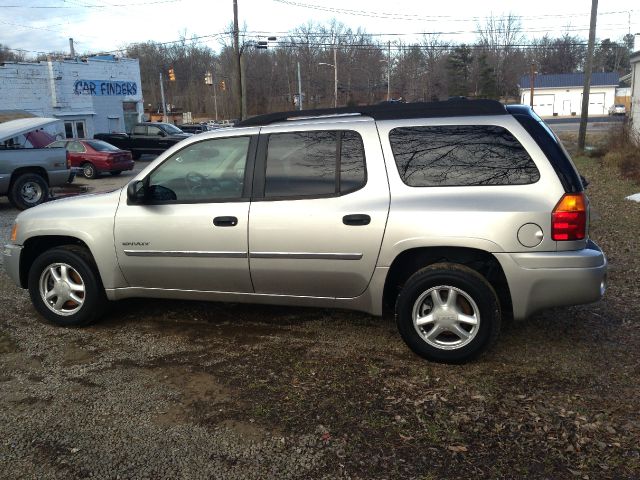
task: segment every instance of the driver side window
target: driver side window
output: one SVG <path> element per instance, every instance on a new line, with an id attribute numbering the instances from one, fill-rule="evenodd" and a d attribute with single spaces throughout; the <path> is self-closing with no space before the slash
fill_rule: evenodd
<path id="1" fill-rule="evenodd" d="M 250 140 L 250 137 L 232 137 L 230 138 L 211 139 L 189 145 L 170 157 L 151 173 L 148 186 L 151 199 L 157 203 L 202 203 L 220 200 L 241 199 L 243 191 L 245 169 Z"/>

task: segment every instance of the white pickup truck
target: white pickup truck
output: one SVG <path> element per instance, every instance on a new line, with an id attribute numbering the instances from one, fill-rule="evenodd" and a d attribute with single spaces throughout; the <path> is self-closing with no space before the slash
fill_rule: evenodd
<path id="1" fill-rule="evenodd" d="M 71 172 L 65 149 L 61 148 L 45 148 L 47 134 L 43 129 L 60 121 L 59 119 L 34 117 L 8 121 L 0 124 L 0 196 L 8 196 L 9 200 L 14 207 L 23 210 L 37 205 L 46 201 L 49 196 L 49 187 L 65 185 L 71 177 Z"/>

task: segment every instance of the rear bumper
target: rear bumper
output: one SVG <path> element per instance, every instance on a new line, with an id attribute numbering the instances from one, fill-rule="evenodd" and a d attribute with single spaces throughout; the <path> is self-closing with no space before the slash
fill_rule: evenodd
<path id="1" fill-rule="evenodd" d="M 135 162 L 132 160 L 126 160 L 128 161 L 117 162 L 119 163 L 112 164 L 110 170 L 113 171 L 126 171 L 131 170 L 134 168 Z"/>
<path id="2" fill-rule="evenodd" d="M 599 300 L 604 294 L 606 287 L 607 260 L 604 254 L 594 242 L 589 241 L 585 249 L 575 251 L 525 253 L 494 253 L 501 265 L 508 282 L 512 300 L 514 318 L 523 319 L 545 308 L 591 303 Z"/>
<path id="3" fill-rule="evenodd" d="M 3 253 L 3 262 L 5 271 L 8 275 L 17 285 L 22 287 L 20 277 L 20 257 L 23 247 L 19 245 L 9 244 L 4 246 Z"/>

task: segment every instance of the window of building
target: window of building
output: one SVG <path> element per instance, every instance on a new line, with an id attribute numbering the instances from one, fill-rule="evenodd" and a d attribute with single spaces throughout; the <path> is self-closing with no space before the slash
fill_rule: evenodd
<path id="1" fill-rule="evenodd" d="M 511 133 L 501 126 L 429 126 L 396 128 L 390 132 L 390 142 L 400 176 L 405 184 L 416 187 L 437 186 L 510 185 L 534 184 L 539 178 L 539 172 L 535 164 L 525 149 Z"/>
<path id="2" fill-rule="evenodd" d="M 65 138 L 86 138 L 86 131 L 85 124 L 84 120 L 70 120 L 64 122 L 65 134 Z"/>
<path id="3" fill-rule="evenodd" d="M 366 181 L 364 150 L 361 137 L 358 133 L 350 131 L 313 131 L 309 132 L 294 132 L 269 135 L 265 177 L 265 198 L 290 197 L 307 197 L 337 195 L 354 191 L 362 187 Z"/>

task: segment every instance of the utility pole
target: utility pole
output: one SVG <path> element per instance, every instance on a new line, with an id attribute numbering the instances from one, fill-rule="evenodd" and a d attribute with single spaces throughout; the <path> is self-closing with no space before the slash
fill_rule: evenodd
<path id="1" fill-rule="evenodd" d="M 211 79 L 212 81 L 212 85 L 214 96 L 214 106 L 215 120 L 218 121 L 218 115 L 217 94 L 217 87 L 215 79 L 215 64 L 213 67 L 213 71 Z"/>
<path id="2" fill-rule="evenodd" d="M 391 70 L 391 41 L 388 41 L 388 45 L 387 68 L 387 101 L 390 101 L 391 84 L 390 80 Z"/>
<path id="3" fill-rule="evenodd" d="M 588 47 L 585 69 L 584 76 L 584 81 L 581 118 L 578 137 L 578 150 L 583 151 L 585 147 L 586 135 L 588 116 L 589 98 L 595 41 L 598 0 L 592 0 L 591 14 Z"/>
<path id="4" fill-rule="evenodd" d="M 533 110 L 534 102 L 534 94 L 535 72 L 535 65 L 532 61 L 530 68 L 530 106 Z"/>
<path id="5" fill-rule="evenodd" d="M 166 111 L 166 105 L 164 92 L 163 81 L 163 76 L 161 71 L 159 74 L 160 87 L 161 97 L 163 116 L 163 122 L 167 123 L 168 119 Z"/>
<path id="6" fill-rule="evenodd" d="M 233 0 L 234 26 L 233 34 L 234 36 L 234 48 L 236 59 L 236 68 L 237 74 L 235 80 L 236 104 L 238 113 L 240 117 L 240 121 L 244 119 L 243 115 L 242 106 L 243 106 L 242 81 L 241 52 L 239 42 L 238 12 L 238 7 L 237 0 Z"/>
<path id="7" fill-rule="evenodd" d="M 298 60 L 297 65 L 297 70 L 298 90 L 299 101 L 298 104 L 298 110 L 303 110 L 303 109 L 302 88 L 301 83 L 300 62 Z"/>
<path id="8" fill-rule="evenodd" d="M 245 63 L 246 65 L 245 57 L 243 56 L 241 51 L 240 59 L 241 77 L 241 119 L 247 118 L 247 100 L 246 89 L 245 68 Z"/>

